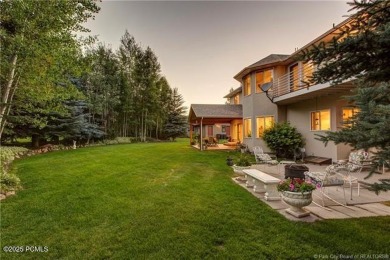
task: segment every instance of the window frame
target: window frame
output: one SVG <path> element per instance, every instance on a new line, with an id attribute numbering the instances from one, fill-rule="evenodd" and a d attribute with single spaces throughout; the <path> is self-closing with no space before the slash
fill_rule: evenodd
<path id="1" fill-rule="evenodd" d="M 252 118 L 250 117 L 246 117 L 248 118 L 244 118 L 243 123 L 243 138 L 252 138 Z M 250 133 L 249 132 L 248 134 L 247 124 L 246 122 L 249 120 L 250 124 L 250 128 L 249 131 Z M 251 136 L 247 135 L 250 134 L 250 135 Z"/>
<path id="2" fill-rule="evenodd" d="M 259 70 L 255 72 L 255 93 L 263 93 L 263 89 L 262 91 L 261 86 L 267 83 L 273 82 L 274 74 L 273 68 L 269 69 Z M 271 77 L 270 81 L 265 82 L 264 79 L 265 78 L 264 76 L 265 72 L 269 72 L 271 73 Z M 263 73 L 261 85 L 257 80 L 257 75 L 261 73 L 262 75 Z"/>
<path id="3" fill-rule="evenodd" d="M 331 119 L 332 117 L 331 113 L 331 109 L 329 108 L 325 109 L 321 109 L 312 111 L 310 111 L 310 131 L 316 132 L 317 131 L 331 131 L 332 127 Z M 329 114 L 329 129 L 322 129 L 321 126 L 321 112 L 324 112 L 322 111 L 327 111 Z M 313 124 L 313 120 L 312 122 L 313 117 L 312 114 L 314 113 L 320 113 L 319 116 L 318 123 L 319 121 L 319 129 L 313 129 L 313 125 L 316 123 Z M 315 118 L 314 120 L 316 120 Z"/>
<path id="4" fill-rule="evenodd" d="M 260 115 L 262 116 L 257 116 L 256 119 L 256 138 L 261 138 L 263 137 L 263 133 L 260 137 L 258 127 L 259 127 L 258 124 L 258 119 L 262 119 L 261 118 L 265 121 L 263 122 L 265 127 L 264 126 L 263 132 L 268 129 L 272 127 L 275 123 L 275 116 L 273 115 Z M 267 126 L 265 122 L 266 118 L 272 118 L 273 120 L 272 119 L 272 124 L 271 126 Z"/>
<path id="5" fill-rule="evenodd" d="M 243 95 L 246 96 L 250 96 L 252 94 L 251 91 L 251 74 L 247 74 L 249 75 L 245 76 L 243 81 L 244 81 L 243 91 Z M 247 82 L 249 79 L 249 87 L 247 84 L 248 82 Z"/>

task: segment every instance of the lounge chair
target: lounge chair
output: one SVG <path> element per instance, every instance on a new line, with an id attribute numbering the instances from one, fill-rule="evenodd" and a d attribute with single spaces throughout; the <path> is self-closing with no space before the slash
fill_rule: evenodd
<path id="1" fill-rule="evenodd" d="M 254 146 L 256 147 L 253 147 L 253 151 L 255 156 L 256 162 L 256 163 L 261 164 L 277 165 L 278 163 L 278 161 L 271 158 L 269 154 L 264 153 L 262 148 L 258 146 Z"/>

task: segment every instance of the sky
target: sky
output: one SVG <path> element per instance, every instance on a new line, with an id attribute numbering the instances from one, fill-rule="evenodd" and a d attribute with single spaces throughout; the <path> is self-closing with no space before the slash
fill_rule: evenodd
<path id="1" fill-rule="evenodd" d="M 97 35 L 99 41 L 109 46 L 114 50 L 119 49 L 120 39 L 127 30 L 143 48 L 150 47 L 157 56 L 161 66 L 161 74 L 166 77 L 172 88 L 177 88 L 185 101 L 184 105 L 188 107 L 192 104 L 224 104 L 226 100 L 222 97 L 229 93 L 229 89 L 239 87 L 240 83 L 233 78 L 240 70 L 271 54 L 291 54 L 298 48 L 302 47 L 337 24 L 346 19 L 350 6 L 344 1 L 200 1 L 104 1 L 99 4 L 101 9 L 94 19 L 87 22 L 86 27 L 90 29 L 92 35 Z"/>

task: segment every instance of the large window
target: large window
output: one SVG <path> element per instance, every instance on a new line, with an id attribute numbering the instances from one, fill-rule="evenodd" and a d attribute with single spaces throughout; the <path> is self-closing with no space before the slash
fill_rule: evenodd
<path id="1" fill-rule="evenodd" d="M 244 137 L 251 137 L 252 135 L 251 119 L 244 119 Z"/>
<path id="2" fill-rule="evenodd" d="M 250 74 L 248 75 L 244 78 L 244 96 L 250 95 L 251 93 L 251 79 Z"/>
<path id="3" fill-rule="evenodd" d="M 312 112 L 311 113 L 311 130 L 314 131 L 329 130 L 331 129 L 330 124 L 330 110 L 320 110 Z"/>
<path id="4" fill-rule="evenodd" d="M 342 117 L 344 126 L 351 126 L 350 120 L 361 110 L 355 107 L 344 107 L 342 110 Z"/>
<path id="5" fill-rule="evenodd" d="M 272 82 L 273 78 L 273 72 L 270 68 L 270 70 L 268 70 L 256 72 L 256 93 L 258 93 L 262 92 L 261 86 L 266 83 Z"/>
<path id="6" fill-rule="evenodd" d="M 299 86 L 299 68 L 298 64 L 293 64 L 289 69 L 290 76 L 289 79 L 290 91 L 294 91 L 298 90 Z"/>
<path id="7" fill-rule="evenodd" d="M 310 61 L 308 62 L 303 63 L 303 80 L 305 83 L 309 83 L 313 75 L 314 70 L 314 66 L 312 62 Z"/>
<path id="8" fill-rule="evenodd" d="M 274 123 L 274 117 L 272 116 L 264 116 L 262 117 L 257 117 L 257 137 L 260 138 L 263 136 L 264 130 L 265 130 L 272 127 Z"/>
<path id="9" fill-rule="evenodd" d="M 240 104 L 240 95 L 238 94 L 234 96 L 234 104 Z"/>

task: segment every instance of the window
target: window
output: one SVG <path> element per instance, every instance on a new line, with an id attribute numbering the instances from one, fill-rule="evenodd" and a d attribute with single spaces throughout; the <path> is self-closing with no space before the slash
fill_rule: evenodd
<path id="1" fill-rule="evenodd" d="M 240 104 L 240 98 L 239 94 L 238 94 L 234 96 L 234 104 Z"/>
<path id="2" fill-rule="evenodd" d="M 307 85 L 311 79 L 313 75 L 314 67 L 313 63 L 310 60 L 309 62 L 303 63 L 303 80 Z"/>
<path id="3" fill-rule="evenodd" d="M 352 118 L 356 116 L 356 114 L 361 110 L 355 107 L 344 107 L 342 110 L 342 117 L 344 126 L 351 126 L 351 123 L 349 122 Z"/>
<path id="4" fill-rule="evenodd" d="M 251 93 L 251 79 L 250 74 L 248 75 L 244 78 L 244 96 L 250 95 Z"/>
<path id="5" fill-rule="evenodd" d="M 295 91 L 298 90 L 299 86 L 299 69 L 298 64 L 295 64 L 290 67 L 290 74 L 289 81 L 290 89 L 291 91 Z"/>
<path id="6" fill-rule="evenodd" d="M 311 112 L 311 130 L 313 131 L 330 130 L 330 110 L 321 110 L 317 111 Z"/>
<path id="7" fill-rule="evenodd" d="M 256 93 L 261 93 L 262 91 L 261 87 L 262 85 L 267 83 L 272 82 L 273 78 L 273 71 L 271 68 L 270 70 L 260 71 L 256 73 Z"/>
<path id="8" fill-rule="evenodd" d="M 251 129 L 252 131 L 251 124 L 251 119 L 244 119 L 244 137 L 250 137 L 252 136 L 252 132 Z"/>
<path id="9" fill-rule="evenodd" d="M 263 136 L 264 130 L 268 129 L 272 127 L 274 123 L 274 117 L 272 116 L 265 116 L 263 117 L 257 117 L 257 137 L 260 138 Z"/>

